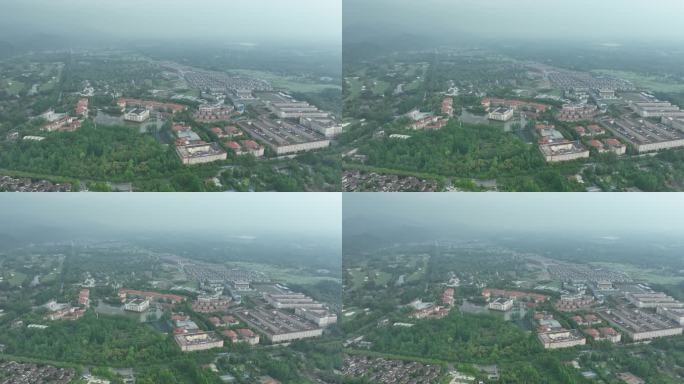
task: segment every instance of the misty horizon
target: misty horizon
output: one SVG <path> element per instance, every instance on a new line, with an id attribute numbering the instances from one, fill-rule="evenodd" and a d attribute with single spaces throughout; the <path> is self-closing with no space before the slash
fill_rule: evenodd
<path id="1" fill-rule="evenodd" d="M 484 194 L 480 193 L 460 194 L 383 194 L 379 196 L 371 194 L 346 194 L 343 198 L 344 211 L 343 215 L 345 236 L 365 232 L 372 234 L 375 227 L 378 231 L 413 228 L 419 229 L 426 238 L 433 234 L 432 239 L 445 239 L 452 233 L 454 239 L 476 235 L 492 236 L 532 234 L 541 236 L 564 237 L 569 234 L 584 234 L 589 238 L 613 241 L 631 235 L 636 237 L 679 238 L 684 234 L 680 221 L 684 213 L 684 203 L 677 194 L 665 194 L 656 199 L 638 194 L 609 194 L 603 195 L 572 193 L 548 193 Z M 364 220 L 373 221 L 363 227 Z M 377 226 L 382 222 L 388 223 L 383 227 Z"/>
<path id="2" fill-rule="evenodd" d="M 52 241 L 61 236 L 66 236 L 64 240 L 80 239 L 95 236 L 99 239 L 133 236 L 138 237 L 185 234 L 189 237 L 212 238 L 222 242 L 231 241 L 247 242 L 291 238 L 295 241 L 319 238 L 323 241 L 341 241 L 341 197 L 336 194 L 317 194 L 313 197 L 294 194 L 212 194 L 204 196 L 184 193 L 162 194 L 147 194 L 121 194 L 108 196 L 101 194 L 74 195 L 8 194 L 0 203 L 0 209 L 3 213 L 0 223 L 0 235 L 34 238 L 37 243 L 44 235 Z"/>
<path id="3" fill-rule="evenodd" d="M 616 0 L 593 2 L 586 0 L 553 0 L 541 6 L 538 1 L 528 0 L 497 1 L 467 0 L 429 0 L 418 2 L 411 0 L 380 0 L 369 2 L 361 0 L 345 0 L 343 8 L 344 43 L 370 42 L 376 39 L 387 39 L 403 35 L 413 35 L 430 39 L 427 45 L 454 44 L 467 46 L 518 41 L 591 42 L 608 46 L 656 42 L 666 44 L 681 42 L 684 34 L 677 22 L 678 16 L 684 12 L 684 3 L 673 0 L 660 1 L 656 4 L 645 0 L 622 1 Z"/>
<path id="4" fill-rule="evenodd" d="M 266 0 L 233 0 L 229 1 L 203 0 L 190 2 L 177 0 L 165 1 L 156 0 L 141 2 L 126 0 L 115 2 L 95 2 L 84 0 L 49 1 L 45 0 L 28 0 L 24 1 L 8 1 L 3 4 L 3 14 L 0 18 L 0 32 L 7 43 L 19 43 L 33 37 L 44 38 L 55 44 L 63 44 L 70 48 L 85 47 L 90 48 L 156 42 L 176 43 L 181 42 L 201 42 L 220 45 L 241 45 L 247 47 L 276 44 L 311 46 L 339 46 L 341 42 L 341 0 L 293 0 L 286 2 L 273 2 Z"/>

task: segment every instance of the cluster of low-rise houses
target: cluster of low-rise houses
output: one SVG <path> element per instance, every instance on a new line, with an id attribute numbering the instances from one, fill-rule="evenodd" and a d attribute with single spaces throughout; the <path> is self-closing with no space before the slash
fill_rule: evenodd
<path id="1" fill-rule="evenodd" d="M 569 294 L 565 294 L 561 295 L 560 299 L 556 303 L 556 307 L 559 311 L 564 312 L 570 312 L 583 309 L 589 308 L 596 303 L 594 296 L 583 293 L 573 293 Z"/>
<path id="2" fill-rule="evenodd" d="M 69 192 L 73 189 L 71 184 L 57 183 L 53 183 L 47 180 L 34 180 L 30 178 L 17 178 L 9 176 L 0 176 L 0 191 L 13 192 Z"/>
<path id="3" fill-rule="evenodd" d="M 590 120 L 594 117 L 599 113 L 599 109 L 595 104 L 591 104 L 583 102 L 579 103 L 568 103 L 564 104 L 560 110 L 556 115 L 556 117 L 559 121 L 572 122 Z"/>
<path id="4" fill-rule="evenodd" d="M 442 375 L 442 370 L 441 366 L 421 363 L 413 361 L 394 360 L 390 359 L 353 355 L 348 355 L 344 357 L 342 372 L 345 377 L 354 378 L 364 378 L 372 383 L 391 384 L 434 384 L 438 383 Z"/>
<path id="5" fill-rule="evenodd" d="M 595 91 L 601 93 L 605 98 L 609 98 L 613 95 L 615 91 L 630 91 L 634 89 L 633 83 L 612 77 L 604 76 L 595 76 L 590 73 L 558 69 L 548 73 L 548 77 L 552 84 L 566 93 L 570 93 L 575 95 L 580 94 L 585 94 L 587 98 L 590 91 Z"/>
<path id="6" fill-rule="evenodd" d="M 406 191 L 425 192 L 436 192 L 441 190 L 437 181 L 433 180 L 421 179 L 417 177 L 411 176 L 387 175 L 374 172 L 364 172 L 357 170 L 344 170 L 342 178 L 343 189 L 348 192 L 363 191 L 402 192 Z"/>
<path id="7" fill-rule="evenodd" d="M 259 91 L 272 91 L 272 86 L 268 81 L 242 76 L 232 76 L 222 72 L 199 70 L 189 70 L 186 68 L 182 68 L 183 75 L 188 84 L 194 88 L 216 92 L 222 92 L 231 93 L 244 99 L 249 99 L 252 92 Z M 175 70 L 179 70 L 178 64 L 168 62 L 167 66 Z"/>
<path id="8" fill-rule="evenodd" d="M 197 112 L 195 112 L 193 116 L 195 120 L 201 122 L 205 123 L 209 123 L 219 121 L 226 121 L 230 119 L 236 112 L 234 106 L 226 104 L 222 102 L 218 102 L 213 104 L 204 104 L 199 106 Z"/>
<path id="9" fill-rule="evenodd" d="M 221 312 L 226 311 L 233 301 L 230 297 L 222 295 L 219 291 L 215 293 L 207 294 L 201 294 L 193 301 L 192 306 L 193 310 L 200 313 L 206 313 Z"/>
<path id="10" fill-rule="evenodd" d="M 13 361 L 0 361 L 0 376 L 3 384 L 70 384 L 76 377 L 76 371 L 72 368 L 60 368 L 48 365 L 31 363 L 21 363 Z"/>

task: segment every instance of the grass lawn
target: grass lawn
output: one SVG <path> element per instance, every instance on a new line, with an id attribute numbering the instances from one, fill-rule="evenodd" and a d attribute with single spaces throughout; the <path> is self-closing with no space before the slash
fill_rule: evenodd
<path id="1" fill-rule="evenodd" d="M 419 79 L 417 78 L 410 83 L 404 87 L 404 90 L 409 91 L 411 91 L 419 89 L 423 83 L 423 79 L 422 77 Z"/>
<path id="2" fill-rule="evenodd" d="M 385 284 L 391 285 L 390 278 L 391 280 L 392 274 L 381 271 L 377 271 L 379 272 L 375 272 L 375 281 L 377 285 L 381 285 L 382 286 L 387 285 Z"/>
<path id="3" fill-rule="evenodd" d="M 345 79 L 348 83 L 349 94 L 345 96 L 349 98 L 353 99 L 359 96 L 361 92 L 362 86 L 361 80 L 358 78 L 353 78 L 352 77 Z"/>
<path id="4" fill-rule="evenodd" d="M 13 80 L 3 80 L 0 84 L 0 88 L 5 90 L 6 91 L 11 95 L 16 95 L 20 93 L 20 92 L 26 88 L 25 84 L 19 81 Z"/>
<path id="5" fill-rule="evenodd" d="M 17 286 L 23 283 L 27 276 L 26 274 L 20 272 L 16 272 L 6 271 L 3 275 L 4 279 L 11 285 L 13 286 Z"/>
<path id="6" fill-rule="evenodd" d="M 51 271 L 51 272 L 45 275 L 40 278 L 41 283 L 46 283 L 54 281 L 58 276 L 60 272 L 58 271 Z"/>
<path id="7" fill-rule="evenodd" d="M 354 290 L 362 288 L 366 275 L 367 277 L 366 271 L 362 268 L 354 268 L 347 271 L 351 277 L 350 282 L 349 280 L 350 286 L 347 288 L 350 290 Z"/>
<path id="8" fill-rule="evenodd" d="M 373 85 L 372 90 L 374 94 L 379 95 L 383 95 L 389 87 L 389 83 L 386 82 L 381 80 L 377 80 Z"/>

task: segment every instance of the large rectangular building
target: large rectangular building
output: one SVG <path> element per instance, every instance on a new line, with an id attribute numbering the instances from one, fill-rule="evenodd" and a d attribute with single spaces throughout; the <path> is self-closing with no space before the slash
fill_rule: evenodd
<path id="1" fill-rule="evenodd" d="M 489 303 L 488 308 L 492 310 L 501 311 L 508 311 L 513 308 L 513 303 L 514 303 L 512 299 L 500 298 L 496 298 L 495 300 Z"/>
<path id="2" fill-rule="evenodd" d="M 661 123 L 664 125 L 678 130 L 684 132 L 684 117 L 680 118 L 664 117 L 661 119 Z"/>
<path id="3" fill-rule="evenodd" d="M 653 152 L 665 149 L 684 147 L 684 132 L 677 129 L 660 123 L 656 123 L 643 119 L 636 119 L 628 116 L 624 116 L 619 118 L 604 121 L 603 125 L 623 140 L 631 144 L 636 150 L 639 153 Z"/>
<path id="4" fill-rule="evenodd" d="M 660 315 L 671 320 L 680 325 L 684 326 L 684 308 L 678 308 L 658 307 L 656 311 Z"/>
<path id="5" fill-rule="evenodd" d="M 184 165 L 190 165 L 206 163 L 217 161 L 226 160 L 227 158 L 227 153 L 216 143 L 201 143 L 197 144 L 183 145 L 176 147 L 176 152 Z"/>
<path id="6" fill-rule="evenodd" d="M 136 298 L 132 300 L 131 300 L 124 305 L 124 309 L 127 311 L 138 312 L 143 312 L 149 309 L 150 303 L 151 302 L 147 299 L 143 298 Z"/>
<path id="7" fill-rule="evenodd" d="M 251 327 L 267 337 L 273 343 L 280 343 L 293 341 L 301 339 L 320 337 L 323 331 L 320 327 L 304 319 L 297 316 L 288 314 L 279 310 L 268 310 L 259 307 L 255 308 L 238 310 L 236 314 L 239 318 Z"/>
<path id="8" fill-rule="evenodd" d="M 263 117 L 257 120 L 244 121 L 239 123 L 240 128 L 247 132 L 253 137 L 269 146 L 277 155 L 285 155 L 309 151 L 326 148 L 330 146 L 330 140 L 318 132 L 314 130 L 301 125 L 284 121 L 272 121 Z"/>
<path id="9" fill-rule="evenodd" d="M 684 308 L 684 303 L 681 302 L 661 292 L 651 292 L 647 293 L 627 293 L 625 297 L 634 305 L 638 308 L 655 308 L 659 307 L 678 308 Z"/>
<path id="10" fill-rule="evenodd" d="M 621 307 L 600 311 L 599 315 L 612 325 L 628 335 L 631 340 L 636 341 L 647 340 L 662 337 L 681 335 L 683 330 L 682 325 L 675 323 L 664 317 L 639 310 L 632 310 Z"/>
<path id="11" fill-rule="evenodd" d="M 580 142 L 568 141 L 560 141 L 560 142 L 541 144 L 539 146 L 541 152 L 547 162 L 554 162 L 569 161 L 586 158 L 590 157 L 590 151 L 583 146 Z"/>
<path id="12" fill-rule="evenodd" d="M 317 302 L 313 299 L 301 293 L 284 293 L 280 294 L 274 293 L 264 293 L 263 296 L 267 303 L 268 303 L 275 308 L 280 309 L 306 308 L 311 309 L 319 309 L 323 308 L 323 304 Z"/>
<path id="13" fill-rule="evenodd" d="M 491 120 L 500 121 L 504 122 L 512 119 L 514 115 L 514 109 L 509 107 L 498 107 L 493 111 L 489 113 L 488 118 Z"/>
<path id="14" fill-rule="evenodd" d="M 328 326 L 337 322 L 337 316 L 326 309 L 319 309 L 299 308 L 299 307 L 295 309 L 295 314 L 312 322 L 322 328 Z"/>
<path id="15" fill-rule="evenodd" d="M 562 329 L 558 330 L 540 333 L 538 334 L 538 338 L 545 349 L 554 349 L 567 348 L 586 344 L 586 338 L 580 334 L 577 330 L 566 330 Z"/>
<path id="16" fill-rule="evenodd" d="M 174 336 L 176 342 L 183 352 L 188 352 L 204 350 L 223 347 L 223 340 L 213 332 L 197 332 L 193 333 L 178 334 Z"/>
<path id="17" fill-rule="evenodd" d="M 660 118 L 667 117 L 680 118 L 684 118 L 684 112 L 677 106 L 665 101 L 653 100 L 649 100 L 651 101 L 635 102 L 631 103 L 631 106 L 635 113 L 644 118 L 653 118 L 651 117 Z"/>
<path id="18" fill-rule="evenodd" d="M 128 111 L 124 114 L 124 120 L 134 122 L 144 122 L 150 118 L 150 111 L 145 108 L 135 108 Z"/>
<path id="19" fill-rule="evenodd" d="M 316 107 L 305 102 L 293 101 L 289 102 L 285 102 L 269 104 L 269 108 L 278 118 L 285 119 L 315 118 L 324 119 L 329 118 L 330 114 L 326 112 L 321 111 Z"/>
<path id="20" fill-rule="evenodd" d="M 300 124 L 305 127 L 313 130 L 318 132 L 327 138 L 332 138 L 337 136 L 341 134 L 343 129 L 343 125 L 339 123 L 332 119 L 318 119 L 307 117 L 301 117 L 300 120 Z"/>
<path id="21" fill-rule="evenodd" d="M 320 110 L 315 106 L 304 101 L 300 101 L 287 94 L 280 92 L 273 92 L 269 93 L 264 93 L 259 95 L 259 98 L 264 102 L 268 109 L 280 119 L 295 119 L 306 118 L 325 119 L 330 118 L 330 114 Z"/>

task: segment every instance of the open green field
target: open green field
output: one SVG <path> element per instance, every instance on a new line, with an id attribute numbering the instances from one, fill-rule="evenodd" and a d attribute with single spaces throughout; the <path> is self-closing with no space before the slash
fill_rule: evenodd
<path id="1" fill-rule="evenodd" d="M 390 283 L 390 279 L 392 278 L 392 274 L 386 272 L 380 271 L 376 272 L 374 272 L 374 280 L 377 285 L 379 285 L 383 286 Z"/>
<path id="2" fill-rule="evenodd" d="M 7 79 L 9 80 L 2 80 L 0 83 L 0 89 L 5 90 L 8 94 L 12 95 L 16 95 L 18 94 L 26 88 L 25 84 L 19 81 L 11 79 Z"/>
<path id="3" fill-rule="evenodd" d="M 237 267 L 246 269 L 250 269 L 262 272 L 266 274 L 273 280 L 278 282 L 308 285 L 312 285 L 322 281 L 340 281 L 332 276 L 319 276 L 313 275 L 303 270 L 295 268 L 284 268 L 280 266 L 265 264 L 242 262 L 229 262 L 227 264 L 229 268 L 233 268 Z"/>
<path id="4" fill-rule="evenodd" d="M 271 72 L 254 70 L 238 69 L 229 69 L 228 72 L 260 79 L 268 81 L 276 88 L 284 88 L 292 92 L 317 93 L 330 88 L 337 89 L 341 89 L 341 85 L 335 85 L 328 83 L 320 83 L 292 76 L 283 76 Z"/>
<path id="5" fill-rule="evenodd" d="M 418 282 L 423 280 L 425 276 L 426 269 L 423 265 L 423 267 L 420 267 L 420 269 L 416 269 L 416 271 L 406 277 L 405 281 L 408 282 Z"/>
<path id="6" fill-rule="evenodd" d="M 389 87 L 389 83 L 381 80 L 378 80 L 373 82 L 372 92 L 377 95 L 383 95 Z"/>
<path id="7" fill-rule="evenodd" d="M 597 74 L 599 74 L 610 76 L 630 81 L 637 87 L 646 89 L 657 92 L 675 93 L 684 92 L 684 83 L 675 83 L 671 80 L 663 77 L 644 75 L 634 72 L 614 70 L 600 69 L 600 70 L 591 71 Z"/>
<path id="8" fill-rule="evenodd" d="M 351 77 L 344 80 L 348 82 L 349 95 L 345 95 L 352 99 L 356 98 L 360 95 L 362 87 L 362 83 L 360 79 L 361 78 Z"/>
<path id="9" fill-rule="evenodd" d="M 63 69 L 63 66 L 59 64 L 53 64 L 55 65 L 46 66 L 46 68 L 41 74 L 42 77 L 49 78 L 46 82 L 41 85 L 40 90 L 45 92 L 53 90 L 58 83 L 61 77 Z"/>
<path id="10" fill-rule="evenodd" d="M 405 64 L 406 69 L 405 69 L 404 73 L 406 76 L 417 77 L 419 76 L 422 77 L 424 76 L 426 72 L 429 67 L 429 64 L 425 63 L 416 63 L 412 64 Z"/>
<path id="11" fill-rule="evenodd" d="M 4 280 L 8 282 L 9 284 L 13 286 L 17 286 L 23 283 L 27 276 L 26 274 L 19 272 L 7 271 L 3 273 Z"/>
<path id="12" fill-rule="evenodd" d="M 645 269 L 642 267 L 629 264 L 602 262 L 596 262 L 594 263 L 590 263 L 590 265 L 603 267 L 624 272 L 634 279 L 640 281 L 659 284 L 678 284 L 684 281 L 684 276 L 669 276 L 662 273 L 664 272 L 654 269 Z"/>
<path id="13" fill-rule="evenodd" d="M 348 289 L 353 290 L 360 289 L 363 285 L 365 281 L 365 277 L 367 276 L 366 271 L 362 268 L 355 268 L 347 270 L 350 276 L 350 280 L 348 282 L 349 286 Z"/>
<path id="14" fill-rule="evenodd" d="M 359 96 L 364 86 L 375 95 L 380 96 L 384 94 L 390 86 L 390 83 L 382 80 L 366 79 L 362 77 L 348 77 L 344 80 L 347 82 L 349 91 L 348 97 L 353 99 Z"/>
<path id="15" fill-rule="evenodd" d="M 56 280 L 60 272 L 58 270 L 56 271 L 52 271 L 49 273 L 45 275 L 40 278 L 41 283 L 48 283 Z"/>
<path id="16" fill-rule="evenodd" d="M 417 78 L 410 83 L 405 86 L 404 89 L 408 91 L 413 91 L 418 89 L 423 83 L 423 78 L 421 77 L 422 78 Z"/>

